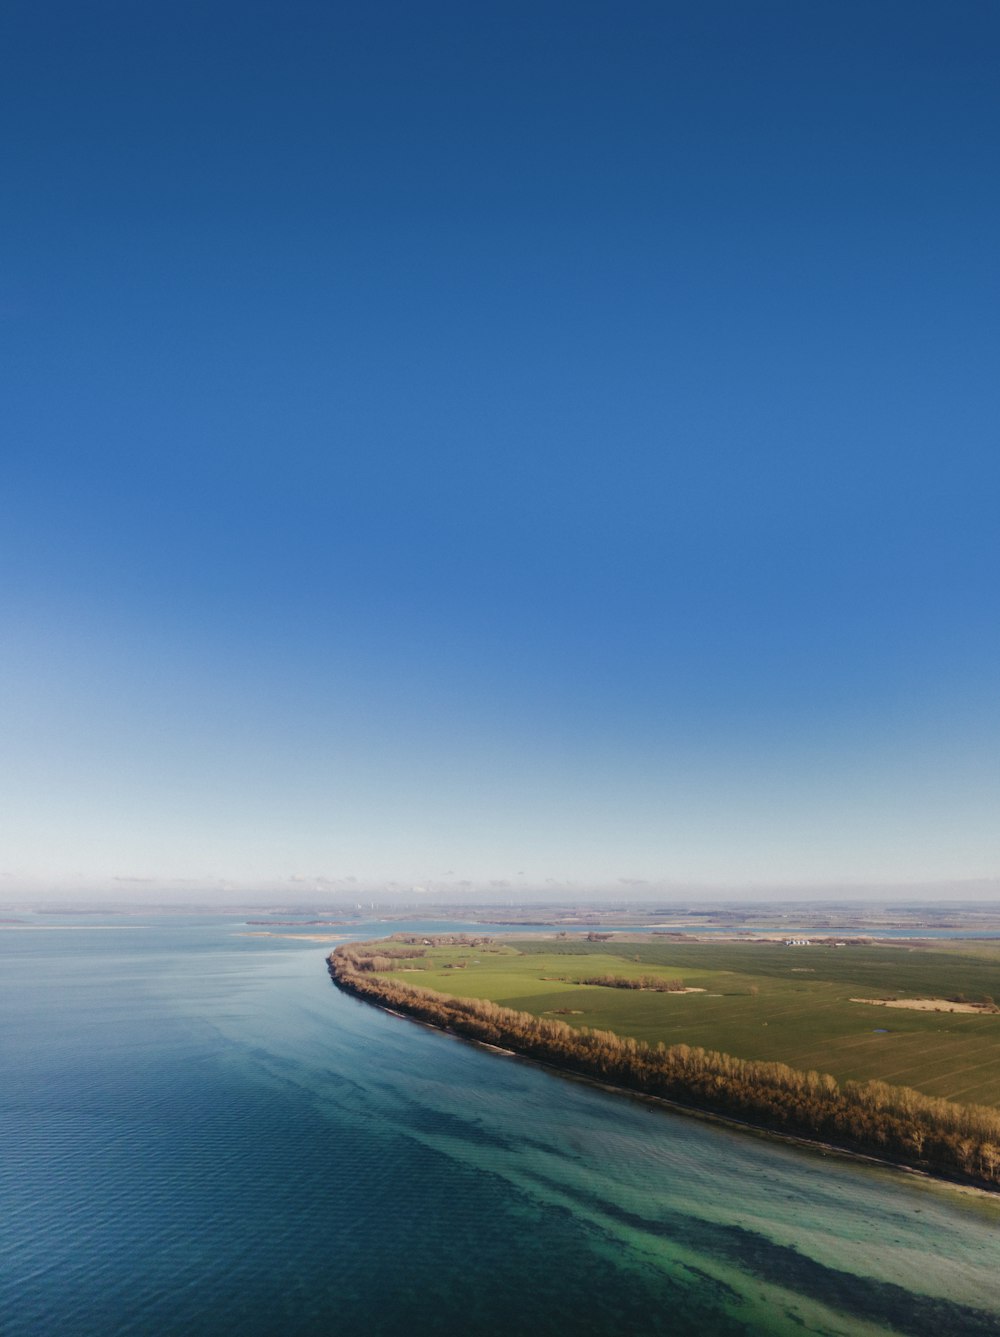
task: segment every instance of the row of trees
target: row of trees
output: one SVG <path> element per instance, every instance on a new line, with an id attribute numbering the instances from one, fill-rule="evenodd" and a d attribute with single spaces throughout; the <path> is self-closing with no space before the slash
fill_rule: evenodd
<path id="1" fill-rule="evenodd" d="M 472 936 L 464 933 L 454 934 L 437 934 L 430 937 L 422 937 L 415 935 L 398 933 L 392 935 L 390 940 L 394 943 L 414 944 L 421 943 L 437 946 L 444 945 L 455 945 L 489 949 L 494 945 L 494 939 L 489 936 Z M 411 955 L 421 955 L 424 953 L 411 953 Z"/>
<path id="2" fill-rule="evenodd" d="M 506 1048 L 583 1075 L 776 1130 L 815 1138 L 901 1163 L 992 1186 L 1000 1186 L 1000 1110 L 927 1097 L 914 1090 L 876 1081 L 838 1083 L 831 1075 L 799 1071 L 781 1063 L 747 1060 L 686 1045 L 654 1046 L 612 1032 L 572 1027 L 562 1021 L 509 1009 L 489 1001 L 457 997 L 379 976 L 378 971 L 398 964 L 375 965 L 386 956 L 384 943 L 339 946 L 329 957 L 330 972 L 337 985 L 353 995 L 393 1009 L 468 1038 Z"/>
<path id="3" fill-rule="evenodd" d="M 991 995 L 983 995 L 975 999 L 969 998 L 962 992 L 949 996 L 947 1001 L 958 1004 L 970 1005 L 982 1008 L 986 1012 L 994 1014 L 1000 1012 L 1000 1009 Z"/>
<path id="4" fill-rule="evenodd" d="M 581 979 L 574 982 L 580 984 L 631 990 L 641 990 L 657 992 L 682 992 L 686 987 L 682 979 L 666 979 L 659 977 L 646 975 L 635 977 L 628 977 L 605 974 Z"/>
<path id="5" fill-rule="evenodd" d="M 426 949 L 400 946 L 387 941 L 381 941 L 376 944 L 349 945 L 340 949 L 345 968 L 359 972 L 389 971 L 398 968 L 401 961 L 427 956 Z"/>

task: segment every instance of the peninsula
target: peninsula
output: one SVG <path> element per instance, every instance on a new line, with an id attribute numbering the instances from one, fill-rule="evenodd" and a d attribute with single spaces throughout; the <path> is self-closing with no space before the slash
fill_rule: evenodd
<path id="1" fill-rule="evenodd" d="M 586 1078 L 780 1134 L 796 1136 L 981 1187 L 1000 1188 L 1000 1110 L 986 1103 L 964 1103 L 872 1077 L 860 1080 L 761 1057 L 740 1057 L 717 1048 L 652 1038 L 657 1030 L 669 1030 L 670 1009 L 703 1007 L 727 996 L 710 988 L 712 973 L 704 963 L 723 949 L 706 947 L 701 966 L 690 966 L 674 945 L 583 940 L 505 943 L 464 934 L 417 937 L 399 934 L 375 942 L 342 944 L 327 959 L 336 986 L 357 997 L 462 1037 L 512 1052 Z M 857 979 L 884 967 L 880 951 L 896 952 L 896 974 L 904 978 L 913 950 L 886 948 L 853 963 L 828 948 L 830 968 L 792 964 L 803 959 L 777 943 L 760 944 L 770 969 L 788 973 L 770 992 L 798 1002 L 785 1027 L 799 1049 L 810 1018 L 829 1005 L 828 991 L 804 975 L 844 973 Z M 962 1015 L 914 1008 L 899 1013 L 911 1027 L 949 1026 L 953 1040 L 955 1025 L 978 1026 L 984 1064 L 996 1078 L 995 1047 L 1000 1041 L 1000 1021 L 990 999 L 968 1001 Z M 755 944 L 727 944 L 721 958 L 728 968 L 714 973 L 736 978 L 736 991 L 729 994 L 742 1015 L 753 1013 L 762 989 L 735 976 L 731 954 Z M 682 961 L 685 978 L 651 971 L 665 954 Z M 993 978 L 996 960 L 975 957 L 963 973 L 975 976 L 977 959 L 984 978 Z M 922 976 L 938 980 L 944 966 L 932 952 L 922 965 Z M 871 1019 L 871 990 L 867 998 L 846 998 L 844 1005 Z M 492 997 L 521 988 L 522 1007 L 508 1006 Z M 602 999 L 597 1018 L 621 1018 L 619 1030 L 595 1025 L 595 998 Z M 772 1049 L 782 1041 L 773 1039 L 767 1020 L 757 1022 Z M 885 1027 L 868 1027 L 861 1040 L 889 1035 Z M 414 976 L 437 984 L 446 973 L 448 990 L 415 982 Z M 645 1029 L 651 1038 L 620 1032 Z"/>

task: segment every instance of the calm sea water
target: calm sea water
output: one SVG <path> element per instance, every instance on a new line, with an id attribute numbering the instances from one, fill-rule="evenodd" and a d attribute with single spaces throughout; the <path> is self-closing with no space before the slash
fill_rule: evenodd
<path id="1" fill-rule="evenodd" d="M 322 944 L 248 936 L 240 919 L 163 919 L 0 931 L 2 1161 L 0 1165 L 0 1330 L 8 1337 L 241 1333 L 241 1337 L 329 1334 L 720 1334 L 1000 1334 L 1000 1204 L 891 1172 L 721 1129 L 542 1072 L 389 1016 L 338 993 L 327 978 Z"/>

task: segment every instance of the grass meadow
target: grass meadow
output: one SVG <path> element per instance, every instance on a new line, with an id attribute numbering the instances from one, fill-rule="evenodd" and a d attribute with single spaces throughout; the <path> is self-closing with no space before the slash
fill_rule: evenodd
<path id="1" fill-rule="evenodd" d="M 881 945 L 787 947 L 780 943 L 662 943 L 619 939 L 604 943 L 572 939 L 522 940 L 483 947 L 435 946 L 394 974 L 403 981 L 462 996 L 488 999 L 512 1008 L 655 1043 L 685 1043 L 750 1059 L 779 1061 L 799 1069 L 832 1073 L 839 1081 L 877 1079 L 954 1100 L 1000 1106 L 1000 1014 L 908 1011 L 849 1001 L 858 998 L 1000 998 L 1000 943 L 949 942 L 946 946 Z M 616 976 L 657 975 L 705 992 L 661 993 L 578 984 L 579 979 L 608 974 Z"/>

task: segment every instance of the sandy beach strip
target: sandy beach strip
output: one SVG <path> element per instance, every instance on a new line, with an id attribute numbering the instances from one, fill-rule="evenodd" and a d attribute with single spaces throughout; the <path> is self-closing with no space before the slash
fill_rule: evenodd
<path id="1" fill-rule="evenodd" d="M 346 935 L 339 934 L 315 934 L 276 933 L 268 931 L 258 931 L 254 932 L 237 932 L 233 936 L 264 938 L 273 938 L 307 942 L 318 942 L 323 943 L 345 941 Z"/>
<path id="2" fill-rule="evenodd" d="M 919 999 L 890 999 L 850 998 L 851 1002 L 884 1007 L 923 1011 L 935 1011 L 989 1015 L 992 1009 L 982 1004 L 958 1002 L 946 999 L 925 998 Z"/>

